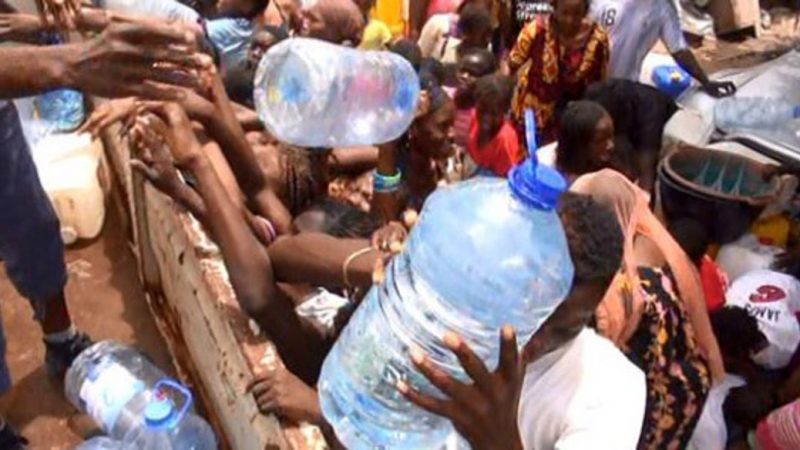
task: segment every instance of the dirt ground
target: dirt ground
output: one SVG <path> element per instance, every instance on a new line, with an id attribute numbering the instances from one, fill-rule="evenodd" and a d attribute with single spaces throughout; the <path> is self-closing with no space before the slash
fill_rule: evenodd
<path id="1" fill-rule="evenodd" d="M 794 13 L 785 8 L 776 8 L 771 10 L 771 24 L 769 28 L 762 29 L 758 38 L 754 38 L 752 30 L 743 30 L 741 33 L 722 37 L 707 37 L 694 44 L 698 45 L 694 50 L 695 54 L 709 73 L 726 68 L 739 68 L 752 66 L 772 59 L 793 48 L 800 46 L 800 12 Z"/>
<path id="2" fill-rule="evenodd" d="M 97 340 L 111 339 L 130 344 L 141 350 L 161 368 L 168 372 L 174 372 L 166 347 L 151 316 L 137 278 L 135 259 L 129 251 L 113 214 L 109 214 L 102 235 L 91 243 L 69 249 L 66 254 L 69 277 L 67 288 L 68 302 L 76 325 Z M 89 419 L 80 415 L 63 397 L 63 388 L 49 383 L 43 367 L 44 350 L 41 331 L 32 318 L 32 312 L 26 300 L 17 294 L 2 270 L 0 281 L 0 306 L 8 343 L 7 355 L 15 385 L 11 393 L 13 402 L 8 413 L 8 420 L 17 426 L 30 441 L 32 450 L 62 450 L 71 449 L 84 438 L 95 431 Z"/>

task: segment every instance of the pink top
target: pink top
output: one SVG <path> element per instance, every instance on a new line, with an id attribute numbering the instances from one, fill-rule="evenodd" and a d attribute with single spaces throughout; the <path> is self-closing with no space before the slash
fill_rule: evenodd
<path id="1" fill-rule="evenodd" d="M 456 111 L 455 120 L 453 127 L 454 139 L 455 144 L 465 150 L 469 141 L 470 129 L 472 118 L 475 113 L 475 108 L 459 109 Z"/>
<path id="2" fill-rule="evenodd" d="M 430 0 L 427 11 L 426 20 L 431 18 L 434 14 L 442 14 L 455 13 L 461 3 L 461 0 Z"/>
<path id="3" fill-rule="evenodd" d="M 756 436 L 759 450 L 795 450 L 800 449 L 800 400 L 795 400 L 794 402 L 786 405 L 770 413 L 758 426 L 756 432 Z"/>

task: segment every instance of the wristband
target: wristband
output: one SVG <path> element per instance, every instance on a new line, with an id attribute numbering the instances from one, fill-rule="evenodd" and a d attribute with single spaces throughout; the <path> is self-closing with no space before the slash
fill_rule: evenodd
<path id="1" fill-rule="evenodd" d="M 399 169 L 396 174 L 389 176 L 383 175 L 375 171 L 373 175 L 373 191 L 385 193 L 388 192 L 393 192 L 398 190 L 402 181 L 402 173 Z"/>

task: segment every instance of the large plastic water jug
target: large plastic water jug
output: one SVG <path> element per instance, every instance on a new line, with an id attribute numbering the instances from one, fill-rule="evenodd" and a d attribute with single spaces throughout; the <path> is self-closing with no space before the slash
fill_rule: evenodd
<path id="1" fill-rule="evenodd" d="M 402 135 L 413 121 L 420 91 L 419 80 L 412 66 L 400 56 L 390 52 L 358 50 L 307 38 L 287 39 L 271 48 L 262 59 L 256 72 L 254 97 L 258 114 L 271 134 L 283 142 L 304 147 L 352 147 L 378 144 L 394 140 Z"/>
<path id="2" fill-rule="evenodd" d="M 31 150 L 41 183 L 49 197 L 60 221 L 62 238 L 67 245 L 79 239 L 92 239 L 100 233 L 105 219 L 105 195 L 100 183 L 101 164 L 103 149 L 101 141 L 92 139 L 89 134 L 48 134 L 41 138 Z"/>
<path id="3" fill-rule="evenodd" d="M 800 122 L 796 121 L 800 116 L 800 105 L 794 104 L 782 99 L 754 97 L 729 97 L 717 101 L 714 108 L 714 119 L 717 127 L 727 132 L 739 129 L 774 130 L 791 130 L 796 131 L 800 130 Z"/>
<path id="4" fill-rule="evenodd" d="M 141 450 L 132 446 L 131 444 L 109 438 L 104 436 L 100 436 L 88 440 L 74 448 L 74 450 Z"/>
<path id="5" fill-rule="evenodd" d="M 573 268 L 563 230 L 555 209 L 560 194 L 567 187 L 564 179 L 555 171 L 531 159 L 511 170 L 508 180 L 496 178 L 478 178 L 439 189 L 430 196 L 403 252 L 395 257 L 387 268 L 385 281 L 371 290 L 354 315 L 324 362 L 318 386 L 323 414 L 347 449 L 441 448 L 452 427 L 447 419 L 429 413 L 409 403 L 396 389 L 399 379 L 427 394 L 441 395 L 413 366 L 409 358 L 409 347 L 417 346 L 427 353 L 434 365 L 460 379 L 466 378 L 456 358 L 442 343 L 443 334 L 448 330 L 458 333 L 490 368 L 496 367 L 499 355 L 499 330 L 505 323 L 514 326 L 523 346 L 567 294 L 572 282 Z"/>
<path id="6" fill-rule="evenodd" d="M 161 419 L 157 426 L 168 434 L 178 430 L 181 438 L 178 442 L 190 442 L 197 450 L 215 448 L 207 446 L 209 433 L 213 434 L 207 424 L 190 411 L 192 399 L 188 390 L 169 380 L 163 372 L 137 351 L 127 346 L 111 341 L 103 341 L 92 346 L 80 354 L 67 372 L 65 379 L 66 396 L 73 405 L 93 418 L 105 433 L 111 438 L 133 443 L 136 449 L 168 450 L 172 448 L 190 450 L 193 446 L 157 447 L 141 447 L 137 443 L 154 416 Z M 168 387 L 185 397 L 180 411 L 175 413 L 173 401 L 166 397 Z M 197 438 L 193 441 L 187 441 L 184 434 L 188 430 Z"/>
<path id="7" fill-rule="evenodd" d="M 122 440 L 137 449 L 160 450 L 216 450 L 217 446 L 215 436 L 209 425 L 201 418 L 190 411 L 192 403 L 192 396 L 190 391 L 179 384 L 170 380 L 161 380 L 154 388 L 155 394 L 145 408 L 141 426 L 131 429 Z M 165 394 L 166 387 L 180 392 L 183 396 L 183 405 L 178 409 L 171 399 Z"/>

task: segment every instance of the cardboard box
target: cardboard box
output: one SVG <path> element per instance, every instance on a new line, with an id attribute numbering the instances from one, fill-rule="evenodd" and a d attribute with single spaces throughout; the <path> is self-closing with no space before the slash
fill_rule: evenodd
<path id="1" fill-rule="evenodd" d="M 759 0 L 711 0 L 709 7 L 709 12 L 714 20 L 716 33 L 720 35 L 733 32 L 747 28 L 754 27 L 757 33 L 760 26 L 760 11 Z"/>

